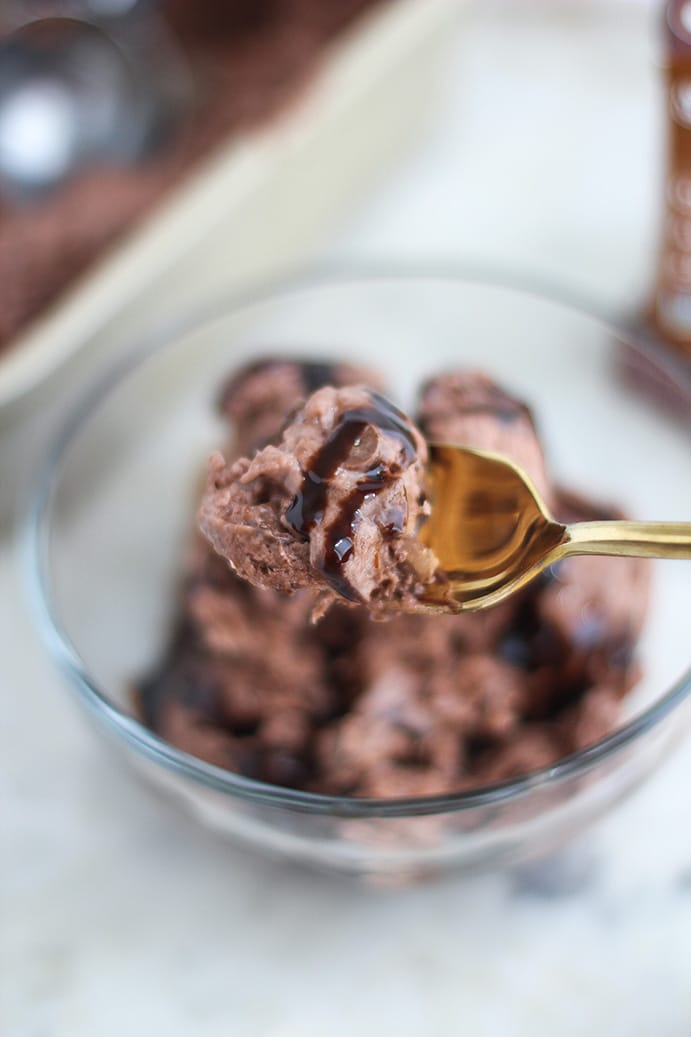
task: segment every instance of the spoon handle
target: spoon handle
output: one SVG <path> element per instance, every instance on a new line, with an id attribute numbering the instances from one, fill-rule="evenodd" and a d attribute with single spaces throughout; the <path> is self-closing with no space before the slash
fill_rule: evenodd
<path id="1" fill-rule="evenodd" d="M 567 538 L 561 546 L 561 554 L 595 554 L 662 558 L 691 559 L 691 522 L 658 522 L 603 521 L 578 523 L 567 526 Z"/>

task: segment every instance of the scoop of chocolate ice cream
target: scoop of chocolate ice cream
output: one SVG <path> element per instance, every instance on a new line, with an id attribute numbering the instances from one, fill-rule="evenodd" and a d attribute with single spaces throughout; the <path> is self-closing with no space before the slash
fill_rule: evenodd
<path id="1" fill-rule="evenodd" d="M 200 512 L 200 527 L 214 548 L 230 562 L 236 572 L 254 585 L 288 592 L 307 587 L 329 592 L 376 609 L 393 600 L 400 604 L 415 601 L 421 588 L 435 577 L 436 559 L 417 539 L 418 525 L 428 509 L 425 493 L 426 443 L 410 420 L 376 391 L 364 387 L 324 388 L 314 392 L 285 428 L 280 441 L 228 466 L 219 454 L 211 458 L 207 488 Z"/>

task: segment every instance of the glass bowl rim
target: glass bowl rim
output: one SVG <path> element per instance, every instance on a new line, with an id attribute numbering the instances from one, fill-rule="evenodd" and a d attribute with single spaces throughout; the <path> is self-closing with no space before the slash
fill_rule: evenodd
<path id="1" fill-rule="evenodd" d="M 534 278 L 448 263 L 405 263 L 388 261 L 309 267 L 228 292 L 180 317 L 156 323 L 135 345 L 92 381 L 69 409 L 35 475 L 21 519 L 20 537 L 23 575 L 31 609 L 44 647 L 85 708 L 113 735 L 149 759 L 209 789 L 242 799 L 302 812 L 344 818 L 389 818 L 465 812 L 499 805 L 588 772 L 626 749 L 691 696 L 691 666 L 672 686 L 641 713 L 599 741 L 548 766 L 502 782 L 453 793 L 425 797 L 367 798 L 306 792 L 258 781 L 219 767 L 175 748 L 114 704 L 92 676 L 61 625 L 50 579 L 50 516 L 53 497 L 59 483 L 62 461 L 83 426 L 114 387 L 146 360 L 203 326 L 275 299 L 335 286 L 407 281 L 474 285 L 522 295 L 572 311 L 600 326 L 644 355 L 650 355 L 649 347 L 617 316 L 574 292 Z M 691 377 L 685 367 L 665 358 L 662 362 L 691 399 Z"/>

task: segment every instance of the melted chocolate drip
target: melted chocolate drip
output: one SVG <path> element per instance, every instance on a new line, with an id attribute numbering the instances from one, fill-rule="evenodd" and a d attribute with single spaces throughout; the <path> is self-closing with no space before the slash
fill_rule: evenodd
<path id="1" fill-rule="evenodd" d="M 417 453 L 415 441 L 406 418 L 397 408 L 377 392 L 370 390 L 372 405 L 351 409 L 341 415 L 336 426 L 322 446 L 310 460 L 301 489 L 286 513 L 286 520 L 298 536 L 306 540 L 314 526 L 323 519 L 330 487 L 337 470 L 345 461 L 368 425 L 397 436 L 401 443 L 406 463 L 413 461 Z M 366 472 L 342 503 L 338 513 L 325 530 L 325 553 L 322 569 L 329 582 L 342 596 L 354 601 L 360 600 L 342 573 L 341 567 L 352 553 L 354 528 L 357 512 L 367 498 L 380 492 L 398 476 L 401 470 L 397 467 L 387 468 L 380 464 Z M 388 528 L 392 535 L 402 532 L 405 516 L 398 517 Z"/>

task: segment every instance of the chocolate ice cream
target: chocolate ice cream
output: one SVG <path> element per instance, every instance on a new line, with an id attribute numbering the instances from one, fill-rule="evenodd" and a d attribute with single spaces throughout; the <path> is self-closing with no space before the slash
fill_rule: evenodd
<path id="1" fill-rule="evenodd" d="M 250 364 L 231 376 L 223 386 L 219 396 L 218 407 L 234 434 L 231 451 L 237 457 L 252 453 L 279 438 L 287 418 L 305 398 L 324 386 L 343 386 L 366 384 L 375 389 L 382 390 L 381 375 L 373 370 L 341 362 L 266 358 Z"/>
<path id="2" fill-rule="evenodd" d="M 429 380 L 422 388 L 418 417 L 420 428 L 428 440 L 445 443 L 453 443 L 503 454 L 512 460 L 530 476 L 544 501 L 551 504 L 551 491 L 543 453 L 538 437 L 532 413 L 526 404 L 510 395 L 482 372 L 451 372 Z"/>
<path id="3" fill-rule="evenodd" d="M 235 375 L 222 391 L 220 405 L 233 431 L 224 454 L 212 467 L 212 488 L 202 509 L 204 532 L 232 557 L 236 572 L 195 532 L 188 559 L 175 635 L 161 666 L 137 689 L 138 710 L 144 721 L 169 742 L 212 763 L 267 782 L 331 794 L 382 797 L 441 794 L 501 781 L 538 769 L 601 738 L 618 724 L 620 700 L 640 676 L 635 647 L 648 603 L 648 564 L 642 559 L 571 558 L 495 609 L 457 615 L 399 615 L 382 624 L 360 602 L 371 601 L 377 574 L 339 566 L 360 604 L 333 604 L 317 623 L 310 622 L 318 592 L 310 574 L 335 546 L 332 511 L 324 509 L 328 534 L 313 540 L 305 519 L 304 486 L 310 472 L 321 478 L 314 458 L 340 434 L 349 447 L 338 452 L 343 474 L 355 471 L 348 492 L 356 491 L 362 464 L 400 467 L 386 488 L 400 486 L 401 529 L 412 531 L 424 505 L 416 496 L 425 443 L 407 426 L 394 432 L 366 418 L 355 436 L 344 414 L 369 408 L 379 397 L 361 386 L 381 383 L 374 374 L 346 366 L 273 359 L 254 364 Z M 430 380 L 422 390 L 417 422 L 426 435 L 505 452 L 527 468 L 562 522 L 621 514 L 557 487 L 550 481 L 530 410 L 482 374 L 454 372 Z M 292 592 L 253 586 L 238 573 L 256 576 L 262 564 L 274 564 L 276 547 L 262 542 L 269 530 L 280 539 L 278 550 L 299 556 L 305 585 Z M 241 546 L 260 534 L 239 529 L 226 541 L 227 509 L 237 506 L 229 489 L 236 471 L 241 477 L 242 507 L 265 509 L 257 557 L 243 557 Z M 364 546 L 376 560 L 382 526 L 375 525 Z M 293 517 L 303 493 L 303 532 Z M 285 457 L 291 449 L 300 459 L 296 466 Z M 383 489 L 372 498 L 380 508 Z"/>
<path id="4" fill-rule="evenodd" d="M 396 604 L 414 603 L 423 587 L 433 579 L 437 563 L 432 553 L 418 542 L 419 520 L 429 511 L 424 491 L 426 443 L 411 421 L 382 395 L 368 387 L 326 388 L 318 389 L 284 428 L 280 441 L 227 465 L 219 453 L 212 458 L 200 516 L 200 528 L 215 549 L 229 561 L 236 573 L 256 586 L 289 592 L 301 588 L 330 589 L 330 597 L 339 596 L 375 609 L 395 600 Z"/>

